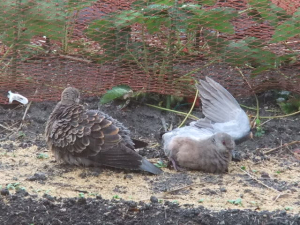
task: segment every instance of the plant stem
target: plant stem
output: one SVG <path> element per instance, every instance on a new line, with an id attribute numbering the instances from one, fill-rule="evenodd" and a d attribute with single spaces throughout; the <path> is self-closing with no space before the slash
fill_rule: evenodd
<path id="1" fill-rule="evenodd" d="M 186 113 L 178 111 L 165 108 L 154 105 L 149 104 L 145 104 L 145 105 L 155 108 L 166 111 L 171 112 L 173 112 L 180 115 L 184 115 L 185 116 L 189 114 Z M 196 120 L 200 119 L 199 118 L 195 116 L 190 114 L 188 117 L 191 119 Z"/>
<path id="2" fill-rule="evenodd" d="M 191 107 L 191 108 L 186 116 L 182 122 L 178 127 L 181 127 L 185 122 L 191 113 L 194 108 L 196 101 L 198 97 L 198 92 L 199 92 L 197 88 L 193 103 Z"/>

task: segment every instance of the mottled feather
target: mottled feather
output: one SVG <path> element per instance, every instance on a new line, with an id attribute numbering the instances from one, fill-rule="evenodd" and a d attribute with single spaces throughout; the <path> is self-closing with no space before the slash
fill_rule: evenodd
<path id="1" fill-rule="evenodd" d="M 78 90 L 70 87 L 65 89 L 62 94 L 61 101 L 58 103 L 48 119 L 46 127 L 46 140 L 49 147 L 58 161 L 63 161 L 69 164 L 81 166 L 99 166 L 103 165 L 111 167 L 121 168 L 125 169 L 142 170 L 155 174 L 161 173 L 162 171 L 149 162 L 135 151 L 135 147 L 134 143 L 130 137 L 130 133 L 128 129 L 123 126 L 123 124 L 104 113 L 97 110 L 86 110 L 79 102 L 80 95 Z"/>

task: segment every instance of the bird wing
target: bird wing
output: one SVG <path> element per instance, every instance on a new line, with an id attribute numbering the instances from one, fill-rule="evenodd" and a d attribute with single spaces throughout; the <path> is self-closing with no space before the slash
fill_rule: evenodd
<path id="1" fill-rule="evenodd" d="M 139 169 L 144 170 L 156 174 L 163 172 L 153 165 L 137 153 L 134 149 L 134 144 L 129 135 L 131 133 L 120 122 L 101 112 L 96 110 L 84 110 L 82 106 L 78 105 L 75 105 L 64 110 L 60 117 L 56 119 L 52 126 L 52 128 L 48 140 L 50 139 L 52 145 L 52 149 L 57 152 L 63 159 L 71 164 L 96 165 L 103 165 L 120 168 L 129 169 Z"/>
<path id="2" fill-rule="evenodd" d="M 202 102 L 202 111 L 205 116 L 206 117 L 190 124 L 200 128 L 211 129 L 215 133 L 220 132 L 224 132 L 232 136 L 234 140 L 238 140 L 248 135 L 250 131 L 250 126 L 249 119 L 245 112 L 241 108 L 235 98 L 221 85 L 210 78 L 206 76 L 206 81 L 200 79 L 200 85 L 195 85 L 199 91 L 199 95 Z"/>
<path id="3" fill-rule="evenodd" d="M 80 154 L 86 156 L 90 156 L 98 154 L 101 151 L 106 151 L 110 148 L 118 144 L 121 140 L 121 136 L 119 133 L 119 128 L 114 125 L 112 121 L 108 120 L 102 115 L 95 111 L 84 111 L 81 106 L 76 106 L 72 107 L 66 108 L 57 120 L 55 120 L 50 133 L 50 137 L 52 141 L 52 145 L 56 147 L 60 148 L 64 151 L 67 151 L 73 154 Z"/>

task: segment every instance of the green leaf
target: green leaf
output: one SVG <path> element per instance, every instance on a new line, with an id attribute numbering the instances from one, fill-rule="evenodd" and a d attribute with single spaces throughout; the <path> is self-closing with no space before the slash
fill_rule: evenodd
<path id="1" fill-rule="evenodd" d="M 38 153 L 38 155 L 36 157 L 39 159 L 45 159 L 49 158 L 48 154 L 46 153 Z"/>
<path id="2" fill-rule="evenodd" d="M 231 34 L 234 34 L 234 27 L 230 22 L 230 20 L 238 15 L 236 11 L 232 9 L 226 8 L 216 8 L 211 10 L 207 11 L 201 9 L 195 10 L 193 10 L 193 11 L 195 15 L 191 18 L 187 20 L 187 23 L 189 23 L 194 26 L 200 25 L 204 27 L 214 29 L 220 32 Z"/>
<path id="3" fill-rule="evenodd" d="M 239 199 L 233 200 L 228 200 L 229 203 L 236 205 L 241 205 L 242 207 L 242 201 L 239 197 Z"/>
<path id="4" fill-rule="evenodd" d="M 216 4 L 217 0 L 197 0 L 199 4 L 203 5 L 207 5 L 211 6 Z"/>
<path id="5" fill-rule="evenodd" d="M 85 196 L 85 194 L 81 192 L 78 194 L 79 198 L 84 198 Z"/>
<path id="6" fill-rule="evenodd" d="M 105 57 L 103 56 L 105 61 L 107 61 L 115 59 L 118 55 L 117 49 L 116 48 L 117 38 L 117 34 L 118 30 L 115 26 L 113 22 L 109 20 L 104 18 L 104 19 L 95 21 L 91 24 L 89 26 L 87 30 L 85 31 L 88 37 L 95 41 L 97 41 L 100 45 L 105 51 Z"/>
<path id="7" fill-rule="evenodd" d="M 278 22 L 278 16 L 274 10 L 276 6 L 268 0 L 249 0 L 249 2 L 248 2 L 252 7 L 256 11 L 258 12 L 257 16 L 269 21 L 271 24 L 272 25 L 276 25 Z M 273 8 L 273 10 L 271 6 L 272 4 L 274 5 Z"/>
<path id="8" fill-rule="evenodd" d="M 113 198 L 116 199 L 120 199 L 120 196 L 116 195 L 114 195 Z"/>
<path id="9" fill-rule="evenodd" d="M 68 8 L 70 11 L 79 10 L 90 6 L 94 3 L 98 1 L 99 0 L 68 0 Z"/>
<path id="10" fill-rule="evenodd" d="M 151 17 L 146 18 L 145 22 L 148 32 L 151 34 L 158 32 L 161 30 L 161 26 L 164 25 L 167 27 L 169 27 L 171 23 L 170 18 L 166 17 L 155 17 L 151 16 Z"/>
<path id="11" fill-rule="evenodd" d="M 143 9 L 144 15 L 147 16 L 152 16 L 167 17 L 168 15 L 168 10 L 170 7 L 170 6 L 163 4 L 153 4 L 148 6 L 144 8 Z"/>
<path id="12" fill-rule="evenodd" d="M 227 51 L 225 49 L 230 43 L 231 42 L 223 38 L 218 37 L 217 35 L 212 33 L 213 32 L 205 31 L 204 30 L 204 35 L 205 39 L 212 50 L 212 51 L 216 53 L 220 53 L 225 54 L 223 53 Z"/>
<path id="13" fill-rule="evenodd" d="M 244 40 L 241 40 L 237 42 L 232 42 L 226 47 L 224 51 L 224 55 L 225 61 L 231 63 L 235 65 L 243 65 L 248 62 L 249 58 L 248 58 L 251 53 L 251 49 L 249 48 L 247 44 Z"/>
<path id="14" fill-rule="evenodd" d="M 266 71 L 270 70 L 270 66 L 260 66 L 251 71 L 251 77 L 255 77 L 261 73 Z"/>
<path id="15" fill-rule="evenodd" d="M 117 28 L 123 28 L 131 25 L 137 22 L 143 17 L 143 14 L 140 12 L 133 10 L 125 10 L 127 11 L 123 11 L 119 14 L 114 17 L 114 23 Z"/>
<path id="16" fill-rule="evenodd" d="M 167 166 L 164 162 L 160 160 L 161 161 L 159 161 L 156 163 L 154 165 L 159 168 L 166 168 Z"/>
<path id="17" fill-rule="evenodd" d="M 300 20 L 299 22 L 293 21 L 287 21 L 277 27 L 272 38 L 272 42 L 277 42 L 284 41 L 288 40 L 288 39 L 300 34 L 300 28 L 299 30 L 300 24 Z"/>
<path id="18" fill-rule="evenodd" d="M 109 90 L 105 93 L 100 100 L 100 104 L 105 104 L 114 100 L 115 99 L 122 97 L 126 94 L 130 92 L 131 90 L 131 88 L 129 86 L 125 85 L 114 86 L 111 90 Z"/>

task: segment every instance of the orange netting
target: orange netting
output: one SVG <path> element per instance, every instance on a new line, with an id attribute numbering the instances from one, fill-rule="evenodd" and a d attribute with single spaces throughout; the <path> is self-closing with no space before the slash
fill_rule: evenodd
<path id="1" fill-rule="evenodd" d="M 77 87 L 87 96 L 101 95 L 114 86 L 127 83 L 134 91 L 153 92 L 171 95 L 194 96 L 193 78 L 211 77 L 220 82 L 236 96 L 246 96 L 252 94 L 236 67 L 241 69 L 256 93 L 270 89 L 280 89 L 300 93 L 300 67 L 299 58 L 300 42 L 299 38 L 300 30 L 300 1 L 296 0 L 171 0 L 117 0 L 98 1 L 94 0 L 59 0 L 53 1 L 31 0 L 0 0 L 0 103 L 7 103 L 7 91 L 18 92 L 33 101 L 58 100 L 61 92 L 68 85 Z"/>

